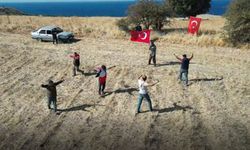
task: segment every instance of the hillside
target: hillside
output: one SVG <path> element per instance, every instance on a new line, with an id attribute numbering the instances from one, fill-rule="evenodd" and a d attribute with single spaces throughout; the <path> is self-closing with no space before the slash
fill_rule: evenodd
<path id="1" fill-rule="evenodd" d="M 14 8 L 0 7 L 0 15 L 26 15 L 24 13 Z"/>
<path id="2" fill-rule="evenodd" d="M 250 55 L 248 50 L 215 46 L 202 46 L 198 43 L 201 37 L 197 37 L 196 42 L 192 43 L 195 38 L 174 32 L 170 32 L 172 36 L 185 36 L 187 42 L 173 42 L 163 38 L 156 42 L 157 48 L 157 67 L 147 66 L 148 54 L 148 45 L 129 41 L 126 34 L 118 30 L 115 24 L 116 18 L 77 18 L 21 17 L 9 16 L 9 27 L 4 19 L 8 16 L 1 16 L 0 21 L 0 96 L 0 149 L 65 149 L 104 150 L 108 149 L 121 150 L 142 150 L 146 149 L 155 150 L 175 149 L 182 150 L 227 150 L 232 149 L 246 150 L 250 148 L 250 108 L 250 75 Z M 45 25 L 50 23 L 56 23 L 63 26 L 67 31 L 74 31 L 79 41 L 74 43 L 54 45 L 49 42 L 38 42 L 30 38 L 30 32 L 41 25 Z M 160 80 L 158 84 L 149 89 L 153 104 L 154 112 L 147 112 L 147 104 L 143 102 L 143 113 L 135 115 L 138 94 L 137 87 L 137 77 L 143 73 L 149 76 L 149 81 Z M 60 114 L 56 115 L 47 109 L 46 100 L 46 91 L 39 86 L 49 79 L 56 81 L 65 78 L 64 82 L 57 87 L 58 93 L 58 107 Z M 172 53 L 180 55 L 186 53 L 189 57 L 192 52 L 195 56 L 190 65 L 189 75 L 190 83 L 189 87 L 183 87 L 177 80 L 179 69 L 179 64 Z M 97 96 L 97 80 L 93 74 L 93 69 L 103 64 L 114 67 L 108 71 L 107 94 L 104 98 Z M 69 55 L 75 51 L 81 54 L 81 68 L 85 70 L 85 75 L 78 74 L 76 77 L 72 77 L 72 61 Z M 224 22 L 218 19 L 213 23 L 219 25 L 215 27 L 203 26 L 202 31 L 220 31 L 222 26 L 219 22 Z M 185 22 L 176 21 L 176 25 L 184 26 Z M 212 37 L 204 35 L 207 39 Z M 203 38 L 202 43 L 207 42 Z"/>

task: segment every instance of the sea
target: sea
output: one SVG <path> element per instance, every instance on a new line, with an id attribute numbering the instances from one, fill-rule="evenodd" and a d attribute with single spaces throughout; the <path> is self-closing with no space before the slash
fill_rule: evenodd
<path id="1" fill-rule="evenodd" d="M 81 2 L 1 2 L 0 0 L 0 7 L 10 7 L 15 8 L 29 15 L 55 16 L 79 16 L 86 17 L 99 16 L 122 17 L 127 16 L 127 10 L 129 6 L 134 4 L 137 2 L 133 1 L 105 1 L 99 2 L 95 1 Z M 208 13 L 208 14 L 217 15 L 222 15 L 226 12 L 227 8 L 232 0 L 212 0 L 211 3 L 211 7 Z"/>

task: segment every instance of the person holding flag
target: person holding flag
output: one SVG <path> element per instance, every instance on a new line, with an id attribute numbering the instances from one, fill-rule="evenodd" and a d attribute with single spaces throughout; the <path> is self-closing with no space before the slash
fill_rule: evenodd
<path id="1" fill-rule="evenodd" d="M 136 30 L 130 31 L 131 36 L 130 40 L 134 42 L 137 42 L 150 43 L 150 36 L 151 30 L 147 30 L 149 29 L 145 30 L 139 31 Z"/>
<path id="2" fill-rule="evenodd" d="M 197 36 L 201 22 L 202 19 L 200 18 L 190 16 L 190 19 L 188 27 L 188 33 L 193 34 L 193 35 L 196 34 Z"/>

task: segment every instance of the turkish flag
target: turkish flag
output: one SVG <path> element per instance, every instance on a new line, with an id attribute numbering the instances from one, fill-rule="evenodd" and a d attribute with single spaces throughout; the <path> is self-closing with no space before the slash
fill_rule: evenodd
<path id="1" fill-rule="evenodd" d="M 194 34 L 199 32 L 198 31 L 200 26 L 201 20 L 201 18 L 198 18 L 190 16 L 190 19 L 188 29 L 188 33 Z"/>
<path id="2" fill-rule="evenodd" d="M 135 42 L 139 42 L 150 43 L 150 34 L 151 30 L 144 30 L 140 31 L 130 31 L 131 35 L 131 36 L 130 40 Z"/>

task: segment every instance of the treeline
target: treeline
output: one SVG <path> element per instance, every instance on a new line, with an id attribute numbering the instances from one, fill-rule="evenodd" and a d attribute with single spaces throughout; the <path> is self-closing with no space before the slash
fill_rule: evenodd
<path id="1" fill-rule="evenodd" d="M 210 4 L 211 0 L 161 0 L 163 1 L 155 0 L 138 0 L 136 4 L 130 6 L 127 11 L 127 17 L 120 19 L 117 23 L 120 29 L 127 32 L 134 29 L 135 26 L 140 25 L 145 29 L 154 29 L 152 30 L 162 31 L 163 27 L 168 25 L 170 22 L 170 18 L 175 17 L 185 17 L 196 16 L 200 14 L 204 14 L 208 12 L 211 6 Z M 234 45 L 243 44 L 249 44 L 250 38 L 250 5 L 249 0 L 233 0 L 228 9 L 225 16 L 227 20 L 227 23 L 225 27 L 226 39 Z"/>
<path id="2" fill-rule="evenodd" d="M 142 27 L 145 29 L 153 28 L 152 29 L 161 31 L 164 26 L 168 25 L 169 21 L 169 18 L 174 17 L 184 17 L 195 16 L 199 14 L 207 13 L 209 11 L 210 5 L 210 1 L 212 0 L 167 0 L 163 1 L 149 0 L 138 0 L 136 4 L 130 6 L 127 11 L 128 15 L 127 17 L 122 19 L 118 21 L 118 25 L 122 30 L 127 31 L 131 29 L 134 25 L 135 26 L 139 24 L 144 26 Z"/>

